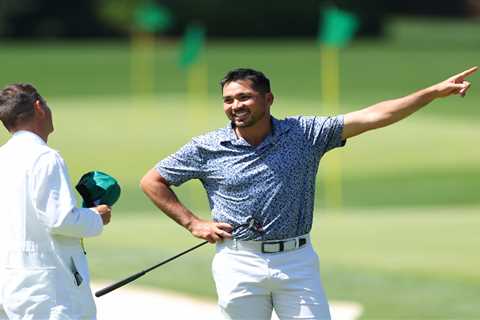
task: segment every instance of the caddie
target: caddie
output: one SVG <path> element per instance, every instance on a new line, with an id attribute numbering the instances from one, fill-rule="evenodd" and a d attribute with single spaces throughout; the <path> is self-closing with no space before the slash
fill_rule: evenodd
<path id="1" fill-rule="evenodd" d="M 105 204 L 90 208 L 78 208 L 68 172 L 64 161 L 58 152 L 50 148 L 47 144 L 48 137 L 54 130 L 51 111 L 45 100 L 31 84 L 12 84 L 0 91 L 0 120 L 11 134 L 11 138 L 0 149 L 0 319 L 18 320 L 23 319 L 41 320 L 54 319 L 96 319 L 96 309 L 89 283 L 89 275 L 86 257 L 80 243 L 80 238 L 97 236 L 102 232 L 103 226 L 109 223 L 111 216 L 111 208 Z"/>

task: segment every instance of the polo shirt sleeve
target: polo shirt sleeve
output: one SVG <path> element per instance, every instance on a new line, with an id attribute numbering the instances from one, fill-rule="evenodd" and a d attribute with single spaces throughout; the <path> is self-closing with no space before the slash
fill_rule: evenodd
<path id="1" fill-rule="evenodd" d="M 160 175 L 171 185 L 178 186 L 191 179 L 201 179 L 203 176 L 203 163 L 199 146 L 195 140 L 192 140 L 181 148 L 178 151 L 157 163 L 155 168 Z"/>
<path id="2" fill-rule="evenodd" d="M 96 212 L 91 209 L 83 208 L 76 208 L 76 198 L 72 188 L 71 181 L 65 163 L 59 154 L 55 152 L 49 152 L 42 155 L 37 161 L 33 169 L 33 182 L 32 186 L 33 202 L 40 220 L 49 228 L 52 234 L 60 234 L 66 236 L 78 238 L 94 236 L 100 234 L 103 229 L 103 223 L 100 216 Z"/>
<path id="3" fill-rule="evenodd" d="M 342 135 L 344 124 L 344 116 L 342 115 L 332 117 L 298 117 L 307 139 L 319 154 L 323 154 L 335 148 L 344 146 L 347 140 L 342 140 Z"/>

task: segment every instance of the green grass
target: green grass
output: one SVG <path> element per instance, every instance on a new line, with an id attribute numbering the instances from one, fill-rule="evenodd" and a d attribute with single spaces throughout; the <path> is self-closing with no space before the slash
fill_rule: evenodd
<path id="1" fill-rule="evenodd" d="M 477 319 L 480 315 L 480 309 L 475 300 L 479 293 L 480 287 L 479 282 L 480 262 L 478 255 L 472 254 L 480 243 L 476 233 L 476 226 L 479 222 L 478 209 L 465 210 L 461 208 L 450 208 L 446 209 L 404 209 L 396 211 L 386 210 L 355 212 L 348 212 L 344 215 L 333 214 L 320 216 L 319 228 L 314 233 L 319 241 L 318 247 L 321 254 L 323 266 L 323 277 L 331 298 L 359 301 L 365 306 L 365 319 L 429 319 Z"/>
<path id="2" fill-rule="evenodd" d="M 365 307 L 364 319 L 476 319 L 480 317 L 478 298 L 480 291 L 480 257 L 475 254 L 480 244 L 477 231 L 480 220 L 477 209 L 453 208 L 438 209 L 382 209 L 370 211 L 323 212 L 316 217 L 312 234 L 314 244 L 321 258 L 322 275 L 328 296 L 333 300 L 357 301 Z M 115 281 L 144 269 L 176 254 L 200 242 L 160 213 L 152 212 L 135 212 L 115 217 L 100 238 L 87 240 L 88 255 L 94 279 Z M 215 291 L 210 272 L 210 265 L 214 250 L 213 246 L 205 246 L 163 266 L 138 280 L 138 284 L 159 288 L 178 290 L 192 295 L 205 296 L 215 300 Z"/>
<path id="3" fill-rule="evenodd" d="M 480 135 L 480 129 L 473 119 L 448 118 L 440 115 L 430 116 L 428 109 L 407 120 L 388 128 L 365 134 L 348 142 L 346 147 L 336 151 L 341 161 L 342 173 L 343 207 L 385 207 L 454 205 L 459 206 L 478 205 L 480 201 L 477 191 L 480 185 L 480 149 L 472 147 L 472 140 Z M 81 174 L 94 169 L 106 171 L 119 179 L 124 191 L 121 199 L 117 206 L 118 211 L 147 210 L 153 208 L 138 188 L 139 179 L 158 161 L 176 150 L 193 136 L 227 125 L 221 106 L 215 107 L 216 102 L 212 101 L 203 111 L 186 107 L 182 96 L 158 97 L 152 101 L 143 101 L 136 105 L 134 100 L 117 98 L 48 99 L 54 111 L 56 131 L 50 138 L 50 145 L 59 150 L 68 163 L 73 181 L 77 181 Z M 176 189 L 184 203 L 196 210 L 208 210 L 205 194 L 199 182 L 193 182 Z M 325 184 L 323 178 L 330 168 L 328 161 L 332 155 L 328 154 L 320 166 L 320 172 L 317 182 L 317 206 L 323 206 Z M 315 114 L 317 110 L 312 104 L 299 102 L 294 114 Z M 292 113 L 283 101 L 279 101 L 273 114 L 283 117 Z M 0 138 L 6 140 L 8 135 L 2 131 Z M 432 104 L 431 109 L 438 107 Z"/>

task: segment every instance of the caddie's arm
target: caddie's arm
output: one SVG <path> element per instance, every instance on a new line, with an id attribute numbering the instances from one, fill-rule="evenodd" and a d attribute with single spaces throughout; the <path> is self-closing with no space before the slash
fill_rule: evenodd
<path id="1" fill-rule="evenodd" d="M 473 67 L 432 86 L 398 99 L 388 100 L 378 103 L 363 109 L 346 114 L 344 118 L 344 126 L 342 138 L 345 139 L 355 136 L 367 131 L 387 126 L 405 118 L 417 111 L 437 98 L 445 97 L 456 94 L 464 97 L 470 86 L 470 82 L 464 80 L 465 78 L 474 73 L 479 67 Z"/>
<path id="2" fill-rule="evenodd" d="M 192 233 L 195 237 L 207 240 L 211 243 L 231 238 L 231 234 L 232 228 L 229 224 L 225 223 L 203 220 L 196 216 L 187 208 L 181 203 L 171 188 L 169 184 L 155 169 L 151 169 L 141 180 L 140 185 L 143 191 L 159 209 L 172 219 Z"/>
<path id="3" fill-rule="evenodd" d="M 105 205 L 98 206 L 94 208 L 76 208 L 76 198 L 72 190 L 70 183 L 70 178 L 64 161 L 57 152 L 49 152 L 41 155 L 37 160 L 31 174 L 32 176 L 30 189 L 33 195 L 33 204 L 39 217 L 49 229 L 52 234 L 60 235 L 77 238 L 93 237 L 102 233 L 104 225 L 110 221 L 111 213 L 111 208 Z"/>
<path id="4" fill-rule="evenodd" d="M 103 226 L 109 224 L 111 217 L 111 208 L 106 205 L 101 205 L 91 208 L 74 208 L 65 215 L 59 215 L 59 219 L 51 227 L 52 234 L 57 234 L 67 236 L 80 238 L 97 236 L 101 234 L 103 230 Z"/>

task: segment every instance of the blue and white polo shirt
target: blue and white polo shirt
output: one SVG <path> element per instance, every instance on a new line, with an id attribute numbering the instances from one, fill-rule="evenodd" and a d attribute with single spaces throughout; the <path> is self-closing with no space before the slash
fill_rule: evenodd
<path id="1" fill-rule="evenodd" d="M 214 221 L 230 223 L 235 228 L 233 237 L 240 240 L 278 240 L 299 236 L 311 232 L 314 206 L 315 180 L 321 158 L 328 150 L 345 145 L 341 138 L 344 123 L 342 115 L 334 117 L 313 117 L 299 116 L 278 120 L 272 117 L 272 131 L 259 145 L 253 146 L 243 139 L 237 136 L 231 124 L 212 132 L 194 138 L 175 153 L 156 164 L 156 170 L 171 185 L 177 186 L 191 179 L 199 179 L 205 187 Z M 246 227 L 237 227 L 246 223 L 250 216 L 261 224 L 264 230 L 261 234 Z"/>

